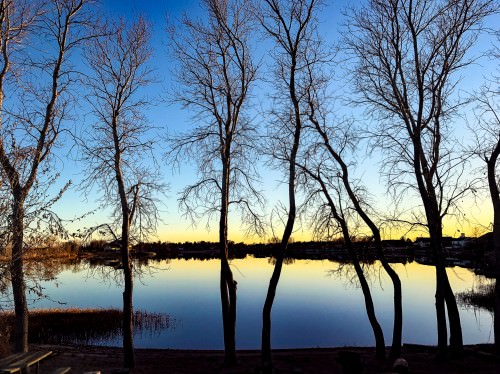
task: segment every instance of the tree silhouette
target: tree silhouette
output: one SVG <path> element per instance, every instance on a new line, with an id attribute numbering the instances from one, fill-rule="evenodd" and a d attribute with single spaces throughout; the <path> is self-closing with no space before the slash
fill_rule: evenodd
<path id="1" fill-rule="evenodd" d="M 277 289 L 286 252 L 294 226 L 297 213 L 296 192 L 297 175 L 296 164 L 299 151 L 306 113 L 306 105 L 304 88 L 302 83 L 307 79 L 306 56 L 315 54 L 317 45 L 317 22 L 316 15 L 320 8 L 320 1 L 313 0 L 307 1 L 297 0 L 286 2 L 274 0 L 264 0 L 261 7 L 256 8 L 256 13 L 266 34 L 274 41 L 275 47 L 271 55 L 275 66 L 274 75 L 275 93 L 270 114 L 271 122 L 269 126 L 269 147 L 271 156 L 278 165 L 286 170 L 288 193 L 288 205 L 287 218 L 269 285 L 263 309 L 262 344 L 262 352 L 261 359 L 264 372 L 272 372 L 271 341 L 271 313 Z"/>
<path id="2" fill-rule="evenodd" d="M 100 191 L 103 207 L 113 207 L 114 224 L 105 226 L 120 243 L 121 258 L 124 280 L 123 305 L 123 332 L 124 366 L 131 369 L 135 366 L 133 336 L 133 268 L 129 248 L 133 240 L 144 238 L 155 229 L 158 218 L 157 194 L 163 187 L 160 182 L 152 152 L 155 143 L 151 134 L 151 127 L 144 118 L 143 111 L 150 103 L 140 91 L 152 83 L 152 73 L 148 65 L 151 54 L 149 26 L 144 18 L 140 18 L 129 25 L 122 21 L 115 25 L 108 26 L 100 33 L 105 36 L 91 39 L 85 52 L 86 60 L 92 73 L 86 83 L 90 90 L 88 100 L 92 107 L 95 118 L 94 126 L 80 141 L 87 177 L 82 186 L 87 192 L 96 186 Z M 98 226 L 93 230 L 99 230 L 102 226 Z"/>
<path id="3" fill-rule="evenodd" d="M 254 185 L 257 175 L 255 167 L 257 132 L 245 114 L 251 87 L 256 77 L 256 68 L 252 60 L 249 41 L 253 31 L 253 27 L 249 1 L 204 0 L 203 4 L 208 12 L 208 22 L 195 21 L 185 16 L 177 29 L 171 28 L 171 44 L 177 67 L 174 73 L 181 87 L 174 92 L 173 100 L 196 113 L 194 119 L 196 124 L 193 129 L 172 139 L 173 146 L 167 155 L 176 163 L 187 157 L 196 161 L 199 181 L 185 188 L 179 199 L 180 208 L 195 222 L 203 216 L 207 216 L 209 221 L 214 217 L 219 217 L 219 240 L 221 265 L 220 276 L 220 291 L 224 333 L 225 365 L 232 365 L 236 359 L 235 337 L 236 321 L 236 284 L 228 260 L 228 219 L 231 206 L 240 207 L 243 223 L 260 234 L 263 230 L 261 218 L 256 209 L 262 205 L 262 197 Z"/>
<path id="4" fill-rule="evenodd" d="M 446 309 L 450 325 L 450 344 L 453 353 L 461 353 L 463 345 L 460 318 L 455 298 L 445 270 L 442 240 L 442 220 L 468 190 L 468 186 L 460 183 L 464 164 L 452 150 L 449 122 L 458 104 L 453 102 L 453 94 L 456 83 L 453 76 L 471 61 L 466 58 L 466 53 L 475 40 L 478 27 L 484 18 L 493 11 L 494 2 L 473 0 L 443 1 L 418 0 L 410 1 L 391 0 L 383 2 L 373 0 L 365 7 L 350 16 L 346 44 L 355 59 L 353 75 L 354 86 L 360 97 L 359 102 L 367 106 L 380 119 L 378 128 L 373 131 L 376 143 L 386 155 L 387 177 L 392 187 L 401 192 L 413 189 L 419 194 L 423 205 L 426 227 L 429 232 L 436 270 L 436 308 L 439 352 L 443 357 L 447 352 L 447 332 Z"/>
<path id="5" fill-rule="evenodd" d="M 0 109 L 1 113 L 0 136 L 0 159 L 3 183 L 8 183 L 10 208 L 9 228 L 10 240 L 12 244 L 12 255 L 10 270 L 16 317 L 15 349 L 20 352 L 28 350 L 28 318 L 23 269 L 23 247 L 27 215 L 26 206 L 37 186 L 44 185 L 43 177 L 48 175 L 49 181 L 56 173 L 51 168 L 52 155 L 69 113 L 73 99 L 70 90 L 75 79 L 75 74 L 69 63 L 70 52 L 88 37 L 85 31 L 89 19 L 85 13 L 88 0 L 18 1 L 2 0 L 0 4 L 0 48 L 2 52 L 0 59 Z M 36 47 L 41 45 L 47 46 L 42 50 Z"/>
<path id="6" fill-rule="evenodd" d="M 498 161 L 500 153 L 500 76 L 496 75 L 488 83 L 483 86 L 479 93 L 473 98 L 477 104 L 477 109 L 476 113 L 477 123 L 472 129 L 477 139 L 477 147 L 475 151 L 486 163 L 488 187 L 494 214 L 493 221 L 493 244 L 495 256 L 495 265 L 496 279 L 494 296 L 495 302 L 494 327 L 495 349 L 496 353 L 500 355 L 500 240 L 500 191 L 499 186 L 500 178 L 498 170 Z M 498 44 L 493 52 L 493 56 L 496 60 L 500 59 L 500 48 Z M 500 36 L 498 36 L 496 41 L 500 41 Z"/>

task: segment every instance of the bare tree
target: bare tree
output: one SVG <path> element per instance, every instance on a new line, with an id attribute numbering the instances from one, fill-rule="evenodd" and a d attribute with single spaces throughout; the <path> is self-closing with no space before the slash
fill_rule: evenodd
<path id="1" fill-rule="evenodd" d="M 321 161 L 312 166 L 296 163 L 309 181 L 305 182 L 308 193 L 307 203 L 317 208 L 312 223 L 317 226 L 315 232 L 323 233 L 323 237 L 330 239 L 339 231 L 344 239 L 344 245 L 350 257 L 363 293 L 367 315 L 373 331 L 376 343 L 376 356 L 383 359 L 385 355 L 385 341 L 382 329 L 377 319 L 370 289 L 364 272 L 361 266 L 358 253 L 353 244 L 352 239 L 350 219 L 354 221 L 353 216 L 349 217 L 349 210 L 357 210 L 352 208 L 353 202 L 349 193 L 353 193 L 351 184 L 346 188 L 342 173 L 338 168 L 332 170 Z"/>
<path id="2" fill-rule="evenodd" d="M 401 283 L 398 275 L 392 268 L 386 258 L 382 246 L 380 229 L 371 217 L 371 208 L 364 197 L 364 188 L 357 187 L 350 174 L 356 165 L 354 161 L 355 145 L 359 140 L 359 129 L 353 128 L 351 122 L 346 120 L 333 120 L 327 104 L 328 98 L 325 92 L 330 81 L 327 74 L 322 71 L 325 67 L 311 60 L 307 65 L 309 72 L 309 83 L 307 91 L 307 98 L 309 110 L 308 117 L 312 129 L 318 136 L 309 143 L 304 163 L 301 167 L 307 177 L 311 178 L 321 186 L 321 191 L 329 203 L 325 208 L 329 210 L 336 209 L 331 207 L 334 200 L 329 196 L 327 180 L 324 176 L 328 173 L 330 177 L 339 179 L 343 186 L 343 192 L 348 198 L 350 202 L 350 208 L 356 212 L 372 233 L 376 248 L 378 257 L 384 269 L 389 276 L 393 284 L 394 296 L 394 317 L 393 336 L 391 350 L 391 357 L 397 357 L 401 354 L 402 334 L 402 296 Z M 377 337 L 378 330 L 376 323 L 372 323 L 377 343 L 377 356 L 385 357 L 385 347 L 383 338 Z M 342 226 L 348 223 L 342 214 L 333 212 L 333 218 L 339 223 L 343 233 L 350 231 Z M 349 239 L 345 239 L 348 246 L 352 246 Z M 376 322 L 374 315 L 370 320 Z M 310 167 L 311 163 L 317 167 Z M 358 277 L 363 275 L 358 272 Z M 352 261 L 356 261 L 355 255 Z M 353 247 L 349 252 L 354 251 Z"/>
<path id="3" fill-rule="evenodd" d="M 129 25 L 123 21 L 106 29 L 102 37 L 92 39 L 84 53 L 92 74 L 86 82 L 90 90 L 88 100 L 92 107 L 96 122 L 81 142 L 87 177 L 83 185 L 87 191 L 97 186 L 102 197 L 102 206 L 114 208 L 113 214 L 116 224 L 106 225 L 120 243 L 124 283 L 123 302 L 123 332 L 124 366 L 132 369 L 135 365 L 133 335 L 133 268 L 129 248 L 135 235 L 143 238 L 156 228 L 158 214 L 156 193 L 162 189 L 152 151 L 155 143 L 151 133 L 152 127 L 148 125 L 143 113 L 144 109 L 151 103 L 140 91 L 152 83 L 152 73 L 148 65 L 151 54 L 149 25 L 142 17 Z"/>
<path id="4" fill-rule="evenodd" d="M 203 215 L 208 216 L 208 223 L 214 216 L 219 218 L 219 240 L 221 265 L 220 286 L 225 352 L 225 365 L 231 365 L 236 361 L 235 340 L 236 318 L 236 284 L 228 260 L 228 218 L 231 205 L 239 206 L 244 223 L 258 232 L 262 231 L 261 219 L 255 208 L 262 204 L 262 197 L 254 185 L 257 174 L 255 167 L 255 150 L 256 130 L 245 115 L 250 89 L 256 77 L 256 68 L 252 60 L 249 41 L 253 31 L 252 18 L 249 13 L 251 3 L 246 0 L 207 0 L 202 1 L 208 13 L 208 23 L 193 20 L 186 16 L 182 20 L 178 30 L 171 29 L 171 41 L 178 68 L 174 73 L 181 86 L 174 94 L 174 101 L 195 112 L 195 126 L 192 130 L 173 139 L 173 146 L 168 155 L 176 162 L 186 156 L 197 161 L 199 180 L 185 189 L 179 200 L 181 209 L 195 221 Z"/>
<path id="5" fill-rule="evenodd" d="M 479 94 L 474 97 L 478 105 L 477 112 L 477 126 L 474 126 L 473 130 L 478 140 L 476 152 L 485 161 L 487 169 L 487 177 L 488 187 L 492 203 L 494 216 L 493 221 L 493 244 L 496 262 L 495 265 L 496 270 L 495 301 L 494 327 L 495 349 L 496 353 L 500 355 L 500 190 L 499 186 L 500 182 L 500 177 L 498 169 L 498 159 L 500 155 L 500 76 L 496 76 L 488 84 L 483 86 Z M 492 56 L 497 60 L 500 59 L 500 47 L 497 47 Z M 500 35 L 498 39 L 500 42 Z"/>
<path id="6" fill-rule="evenodd" d="M 262 345 L 262 367 L 265 372 L 272 372 L 271 341 L 271 313 L 282 268 L 288 245 L 294 226 L 297 213 L 296 192 L 297 174 L 296 165 L 307 109 L 307 104 L 305 100 L 303 84 L 307 78 L 306 55 L 315 54 L 318 40 L 317 29 L 318 21 L 316 17 L 321 2 L 316 0 L 301 0 L 286 2 L 275 0 L 264 0 L 261 7 L 256 12 L 266 33 L 275 42 L 275 47 L 271 55 L 274 61 L 275 67 L 274 81 L 276 94 L 273 98 L 271 113 L 272 123 L 269 127 L 269 132 L 271 155 L 277 164 L 286 170 L 288 191 L 288 207 L 287 218 L 273 272 L 270 281 L 263 310 Z"/>
<path id="7" fill-rule="evenodd" d="M 23 242 L 26 224 L 25 204 L 31 195 L 35 184 L 40 182 L 40 169 L 49 171 L 51 155 L 64 126 L 72 99 L 69 88 L 75 79 L 68 60 L 70 53 L 86 36 L 84 32 L 87 21 L 83 11 L 87 4 L 86 0 L 55 0 L 46 2 L 3 0 L 0 5 L 1 52 L 0 63 L 0 108 L 2 117 L 0 127 L 0 162 L 5 180 L 9 186 L 11 201 L 9 229 L 12 243 L 11 277 L 16 317 L 16 351 L 28 351 L 28 318 L 23 271 Z"/>
<path id="8" fill-rule="evenodd" d="M 453 353 L 461 353 L 463 345 L 461 326 L 456 300 L 446 273 L 442 248 L 442 220 L 454 207 L 456 202 L 468 189 L 460 181 L 464 165 L 459 155 L 452 153 L 450 121 L 459 103 L 454 102 L 452 95 L 457 82 L 453 79 L 454 74 L 469 63 L 466 53 L 475 40 L 478 26 L 485 17 L 493 11 L 494 2 L 487 0 L 442 0 L 438 1 L 422 0 L 391 0 L 384 2 L 372 0 L 367 6 L 351 15 L 346 43 L 355 60 L 353 78 L 356 91 L 360 94 L 360 102 L 365 105 L 375 114 L 379 114 L 380 125 L 375 131 L 377 144 L 387 156 L 387 177 L 392 186 L 400 192 L 413 188 L 420 195 L 425 215 L 425 224 L 430 236 L 436 271 L 436 306 L 439 352 L 443 357 L 447 352 L 447 332 L 446 309 L 450 325 L 450 346 Z"/>

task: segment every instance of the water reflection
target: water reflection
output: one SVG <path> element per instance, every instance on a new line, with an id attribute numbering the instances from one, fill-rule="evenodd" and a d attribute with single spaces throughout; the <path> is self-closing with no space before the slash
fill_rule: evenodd
<path id="1" fill-rule="evenodd" d="M 287 263 L 281 279 L 273 312 L 273 348 L 347 346 L 374 346 L 374 341 L 364 308 L 361 290 L 357 288 L 350 265 L 330 260 L 295 260 Z M 184 349 L 223 349 L 223 341 L 219 299 L 219 261 L 212 259 L 171 259 L 171 260 L 145 259 L 136 264 L 139 274 L 135 295 L 136 308 L 150 312 L 167 314 L 177 321 L 176 329 L 165 329 L 153 336 L 136 336 L 135 347 L 179 348 Z M 47 280 L 40 283 L 49 299 L 38 300 L 31 308 L 52 308 L 55 301 L 66 303 L 67 307 L 86 308 L 121 308 L 121 286 L 117 271 L 114 267 L 88 259 L 81 262 L 62 266 L 56 280 Z M 403 341 L 407 343 L 436 344 L 435 310 L 434 305 L 435 280 L 433 267 L 412 262 L 405 264 L 393 264 L 402 281 L 404 317 Z M 261 312 L 272 267 L 272 259 L 249 257 L 242 259 L 232 259 L 231 264 L 238 288 L 237 348 L 242 349 L 254 349 L 260 347 Z M 375 306 L 386 336 L 391 336 L 393 314 L 390 281 L 380 269 L 379 262 L 368 265 Z M 492 342 L 492 318 L 490 313 L 460 307 L 465 344 Z M 470 289 L 477 278 L 469 269 L 455 267 L 447 269 L 454 292 L 462 292 Z M 120 345 L 119 341 L 111 340 L 102 344 Z"/>

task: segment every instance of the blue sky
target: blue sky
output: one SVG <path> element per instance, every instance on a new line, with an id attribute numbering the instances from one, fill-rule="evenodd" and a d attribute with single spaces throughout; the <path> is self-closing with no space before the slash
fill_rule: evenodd
<path id="1" fill-rule="evenodd" d="M 150 63 L 154 68 L 158 83 L 148 89 L 147 93 L 156 103 L 147 111 L 146 116 L 154 126 L 168 133 L 175 133 L 189 128 L 191 121 L 190 113 L 182 110 L 178 106 L 170 104 L 164 100 L 171 84 L 169 71 L 173 62 L 169 59 L 167 42 L 166 21 L 174 22 L 185 13 L 192 17 L 204 17 L 199 0 L 174 1 L 170 0 L 102 0 L 101 11 L 109 17 L 130 19 L 143 14 L 152 24 L 152 45 L 155 52 Z M 208 233 L 204 222 L 200 223 L 196 229 L 191 227 L 190 222 L 181 217 L 176 199 L 179 192 L 196 177 L 190 159 L 177 171 L 173 171 L 171 167 L 160 160 L 164 181 L 170 185 L 162 210 L 162 221 L 159 225 L 158 239 L 169 241 L 202 240 L 217 240 L 217 226 L 215 221 Z M 385 209 L 390 205 L 385 196 L 385 188 L 378 172 L 380 159 L 375 156 L 361 158 L 357 174 L 369 183 L 370 190 L 379 209 Z M 74 189 L 65 194 L 54 209 L 65 219 L 71 219 L 95 208 L 94 196 L 89 196 L 86 201 L 80 192 Z M 321 14 L 321 32 L 327 40 L 334 42 L 342 25 L 343 19 L 341 12 L 351 1 L 325 1 L 326 8 Z M 263 165 L 261 169 L 261 178 L 264 183 L 263 188 L 268 198 L 268 211 L 280 199 L 286 203 L 286 191 L 278 181 L 282 178 L 280 174 Z M 466 72 L 463 77 L 463 86 L 469 88 L 481 81 L 478 77 L 492 71 L 498 63 L 482 59 L 480 63 Z M 62 185 L 67 179 L 72 179 L 76 185 L 84 176 L 79 172 L 80 166 L 64 159 L 64 169 L 60 180 Z M 90 226 L 105 222 L 109 213 L 104 210 L 88 217 L 82 222 L 68 226 L 71 232 L 82 226 Z M 244 239 L 238 219 L 233 217 L 230 222 L 230 238 L 238 241 Z M 481 220 L 492 213 L 488 207 L 477 208 L 470 206 L 469 210 Z M 306 239 L 310 238 L 305 225 L 302 231 L 294 233 L 295 237 Z M 485 50 L 490 40 L 485 38 L 475 47 L 479 50 Z M 265 59 L 267 52 L 262 46 L 256 52 Z M 493 25 L 500 24 L 499 15 L 489 21 Z M 352 114 L 363 118 L 363 113 L 359 111 Z M 265 73 L 266 63 L 261 67 L 261 74 Z M 161 159 L 162 143 L 157 153 Z M 79 118 L 83 118 L 84 106 L 81 113 L 77 114 Z M 259 87 L 265 87 L 264 83 L 259 83 Z M 250 242 L 259 238 L 249 238 Z M 262 96 L 260 100 L 266 101 Z"/>

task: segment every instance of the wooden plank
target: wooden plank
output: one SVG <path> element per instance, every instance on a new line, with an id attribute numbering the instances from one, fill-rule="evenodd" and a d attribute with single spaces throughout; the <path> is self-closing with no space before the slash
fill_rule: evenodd
<path id="1" fill-rule="evenodd" d="M 21 372 L 21 370 L 35 364 L 39 364 L 39 361 L 47 357 L 52 354 L 52 351 L 31 351 L 33 352 L 20 353 L 12 355 L 0 360 L 0 372 L 7 373 L 12 373 Z"/>
<path id="2" fill-rule="evenodd" d="M 30 366 L 34 364 L 51 355 L 52 353 L 52 351 L 34 351 L 32 356 L 29 357 L 25 360 L 27 364 L 26 366 Z"/>
<path id="3" fill-rule="evenodd" d="M 71 370 L 71 367 L 61 367 L 63 368 L 58 368 L 51 372 L 50 374 L 65 374 Z"/>
<path id="4" fill-rule="evenodd" d="M 21 367 L 17 364 L 18 362 L 23 360 L 30 355 L 28 352 L 24 352 L 26 353 L 20 353 L 14 354 L 0 360 L 0 372 L 5 373 L 14 373 L 19 372 L 21 371 Z"/>

